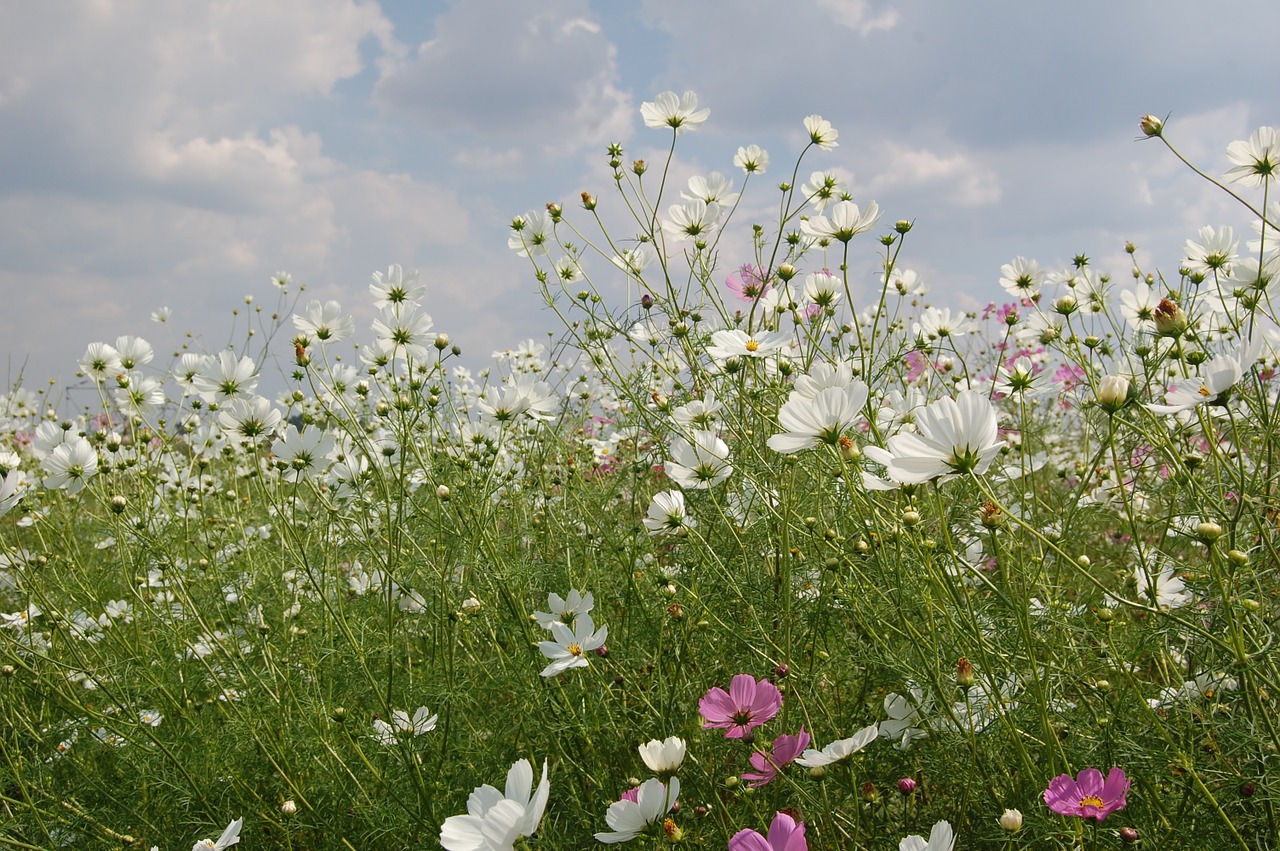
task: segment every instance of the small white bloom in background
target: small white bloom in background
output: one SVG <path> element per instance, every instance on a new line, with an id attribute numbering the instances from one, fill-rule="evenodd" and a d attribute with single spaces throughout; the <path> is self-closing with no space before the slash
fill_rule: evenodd
<path id="1" fill-rule="evenodd" d="M 679 491 L 662 491 L 654 495 L 643 523 L 647 530 L 653 535 L 676 534 L 682 529 L 695 527 L 697 523 L 687 514 L 683 493 Z"/>
<path id="2" fill-rule="evenodd" d="M 798 764 L 810 768 L 825 766 L 842 760 L 855 753 L 859 752 L 878 737 L 879 730 L 877 725 L 870 725 L 861 729 L 851 737 L 833 742 L 820 750 L 814 749 L 806 749 L 801 756 L 794 761 Z"/>
<path id="3" fill-rule="evenodd" d="M 22 499 L 26 492 L 26 479 L 23 472 L 15 468 L 7 471 L 0 479 L 0 518 L 10 511 Z"/>
<path id="4" fill-rule="evenodd" d="M 672 736 L 662 741 L 652 740 L 639 746 L 639 752 L 643 761 L 649 769 L 659 774 L 670 774 L 676 772 L 682 764 L 686 753 L 686 742 L 680 737 Z"/>
<path id="5" fill-rule="evenodd" d="M 536 832 L 543 817 L 549 796 L 549 784 L 546 761 L 543 765 L 541 779 L 535 790 L 533 783 L 533 769 L 528 760 L 522 759 L 512 765 L 508 773 L 504 793 L 487 784 L 476 788 L 468 798 L 467 814 L 447 817 L 441 828 L 439 841 L 446 851 L 512 851 L 517 840 Z"/>
<path id="6" fill-rule="evenodd" d="M 139 723 L 151 727 L 158 727 L 163 719 L 163 715 L 154 710 L 144 710 L 139 713 Z"/>
<path id="7" fill-rule="evenodd" d="M 373 724 L 375 737 L 379 744 L 386 746 L 395 744 L 401 739 L 413 738 L 435 729 L 438 716 L 430 713 L 426 706 L 420 706 L 411 717 L 406 710 L 393 710 L 391 723 L 381 719 L 374 719 Z"/>
<path id="8" fill-rule="evenodd" d="M 654 778 L 647 780 L 631 793 L 634 797 L 628 796 L 611 804 L 606 812 L 606 822 L 613 831 L 596 833 L 595 838 L 602 843 L 613 844 L 629 841 L 637 836 L 651 824 L 674 807 L 678 799 L 680 788 L 680 779 L 672 777 L 669 786 Z"/>
<path id="9" fill-rule="evenodd" d="M 733 165 L 748 174 L 756 173 L 761 174 L 765 173 L 769 162 L 768 153 L 755 144 L 744 147 L 740 147 L 733 161 Z"/>
<path id="10" fill-rule="evenodd" d="M 1227 146 L 1227 156 L 1234 166 L 1225 174 L 1228 180 L 1255 187 L 1264 187 L 1268 181 L 1280 177 L 1280 134 L 1273 127 L 1263 126 L 1255 130 L 1248 140 L 1236 140 Z"/>
<path id="11" fill-rule="evenodd" d="M 239 843 L 239 835 L 242 825 L 242 819 L 236 819 L 230 823 L 217 840 L 201 839 L 192 846 L 192 851 L 222 851 L 231 846 Z"/>
<path id="12" fill-rule="evenodd" d="M 640 110 L 646 126 L 657 129 L 672 128 L 677 135 L 699 128 L 710 115 L 710 108 L 697 109 L 698 98 L 694 92 L 688 91 L 678 98 L 673 91 L 665 91 L 656 96 L 654 101 L 642 103 Z"/>
<path id="13" fill-rule="evenodd" d="M 590 664 L 587 654 L 603 646 L 607 640 L 608 632 L 607 626 L 602 626 L 596 631 L 590 614 L 583 614 L 575 619 L 572 629 L 562 621 L 552 621 L 548 627 L 554 640 L 538 642 L 538 650 L 551 661 L 541 672 L 542 677 L 551 677 L 573 668 L 586 667 Z"/>
<path id="14" fill-rule="evenodd" d="M 815 114 L 807 116 L 804 120 L 804 126 L 812 143 L 824 149 L 832 149 L 838 146 L 837 138 L 839 134 L 832 126 L 830 122 Z"/>
<path id="15" fill-rule="evenodd" d="M 482 607 L 482 605 L 478 599 L 474 597 L 468 597 L 462 601 L 461 606 L 462 611 L 467 614 L 474 614 L 480 611 Z"/>
<path id="16" fill-rule="evenodd" d="M 1257 336 L 1253 341 L 1242 340 L 1234 352 L 1221 354 L 1201 365 L 1201 374 L 1198 381 L 1194 378 L 1177 383 L 1166 395 L 1165 404 L 1147 404 L 1146 409 L 1158 414 L 1173 414 L 1194 408 L 1201 404 L 1220 405 L 1225 403 L 1230 391 L 1252 367 L 1261 349 L 1261 337 Z"/>
<path id="17" fill-rule="evenodd" d="M 1157 572 L 1146 565 L 1140 564 L 1133 570 L 1138 600 L 1145 604 L 1154 604 L 1161 608 L 1178 608 L 1193 602 L 1193 596 L 1185 590 L 1185 582 L 1174 575 L 1174 568 L 1170 565 L 1166 565 Z"/>
<path id="18" fill-rule="evenodd" d="M 887 718 L 878 725 L 879 736 L 893 741 L 896 749 L 907 750 L 913 742 L 928 737 L 923 714 L 928 710 L 929 704 L 920 688 L 909 684 L 910 698 L 896 693 L 887 694 L 883 704 Z"/>
<path id="19" fill-rule="evenodd" d="M 954 835 L 950 823 L 944 820 L 934 824 L 928 840 L 918 835 L 912 835 L 900 840 L 899 851 L 954 851 Z"/>
<path id="20" fill-rule="evenodd" d="M 589 592 L 584 594 L 576 589 L 572 589 L 565 599 L 553 592 L 548 595 L 548 605 L 550 612 L 535 611 L 534 616 L 539 625 L 546 629 L 550 629 L 553 623 L 571 624 L 579 615 L 589 614 L 594 604 L 593 595 Z"/>
<path id="21" fill-rule="evenodd" d="M 281 289 L 285 288 L 290 283 L 292 278 L 291 274 L 285 271 L 277 271 L 270 279 L 271 284 Z"/>
<path id="22" fill-rule="evenodd" d="M 171 309 L 165 305 L 150 313 L 150 320 L 157 323 L 163 323 L 167 322 L 171 315 Z"/>

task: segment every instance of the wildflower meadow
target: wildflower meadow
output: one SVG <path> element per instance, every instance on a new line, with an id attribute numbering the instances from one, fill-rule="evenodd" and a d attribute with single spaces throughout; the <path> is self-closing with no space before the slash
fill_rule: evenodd
<path id="1" fill-rule="evenodd" d="M 1065 269 L 1017 255 L 990 273 L 1006 296 L 976 313 L 930 302 L 929 281 L 912 270 L 913 214 L 850 196 L 838 175 L 839 131 L 818 115 L 803 117 L 805 146 L 785 153 L 745 145 L 722 169 L 678 184 L 669 172 L 681 138 L 710 119 L 694 94 L 665 92 L 640 108 L 649 131 L 671 141 L 666 162 L 634 161 L 612 144 L 580 203 L 538 205 L 514 218 L 507 239 L 545 299 L 552 335 L 496 353 L 485 369 L 463 367 L 466 344 L 432 322 L 430 282 L 396 264 L 371 275 L 371 326 L 280 272 L 227 349 L 160 351 L 139 336 L 87 343 L 74 387 L 7 387 L 0 400 L 0 843 L 4 848 L 537 849 L 682 846 L 745 851 L 824 849 L 1272 849 L 1280 836 L 1279 494 L 1271 483 L 1280 464 L 1280 243 L 1280 134 L 1269 126 L 1226 146 L 1227 172 L 1189 167 L 1239 202 L 1237 221 L 1208 223 L 1160 268 L 1099 269 L 1082 253 Z M 1154 160 L 1179 155 L 1174 124 L 1146 115 L 1136 129 Z M 742 222 L 738 206 L 749 195 L 771 218 Z"/>

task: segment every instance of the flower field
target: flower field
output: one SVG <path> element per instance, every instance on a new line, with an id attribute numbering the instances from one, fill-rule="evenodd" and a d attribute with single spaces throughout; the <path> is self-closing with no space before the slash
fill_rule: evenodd
<path id="1" fill-rule="evenodd" d="M 1280 167 L 1280 136 L 1269 126 L 1227 146 L 1231 170 L 1204 178 L 1239 200 L 1239 222 L 1204 226 L 1164 268 L 1096 269 L 1084 254 L 1063 270 L 1018 256 L 993 273 L 1007 297 L 973 313 L 930 303 L 929 283 L 911 269 L 913 221 L 848 193 L 835 170 L 839 131 L 814 114 L 784 168 L 753 144 L 718 171 L 676 185 L 668 162 L 631 161 L 613 144 L 597 191 L 516 216 L 507 245 L 528 260 L 557 335 L 498 353 L 483 371 L 462 367 L 462 347 L 431 320 L 429 283 L 396 264 L 373 274 L 367 294 L 377 319 L 359 330 L 344 304 L 314 300 L 284 272 L 273 279 L 274 322 L 220 351 L 159 352 L 138 336 L 87 345 L 76 395 L 13 386 L 0 400 L 0 846 L 22 848 L 508 849 L 681 846 L 738 850 L 1019 848 L 1269 849 L 1280 835 L 1280 656 L 1274 648 L 1280 610 L 1279 395 L 1280 204 L 1269 197 Z M 641 108 L 645 123 L 672 144 L 710 119 L 693 94 L 665 93 Z M 1171 126 L 1149 115 L 1139 125 L 1153 158 L 1178 155 Z M 748 193 L 777 210 L 769 221 L 740 221 Z M 850 270 L 871 256 L 882 271 L 870 281 Z"/>

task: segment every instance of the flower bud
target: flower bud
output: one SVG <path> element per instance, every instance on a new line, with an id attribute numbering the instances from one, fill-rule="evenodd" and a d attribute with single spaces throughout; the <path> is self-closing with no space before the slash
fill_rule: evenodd
<path id="1" fill-rule="evenodd" d="M 1163 127 L 1163 121 L 1154 115 L 1146 114 L 1140 118 L 1140 129 L 1144 136 L 1149 138 L 1161 136 Z"/>
<path id="2" fill-rule="evenodd" d="M 1054 306 L 1055 310 L 1063 316 L 1067 316 L 1075 312 L 1078 306 L 1076 298 L 1071 295 L 1063 295 L 1056 300 Z"/>
<path id="3" fill-rule="evenodd" d="M 281 813 L 287 817 L 295 815 L 298 809 L 296 802 L 291 799 L 285 801 L 281 806 Z"/>
<path id="4" fill-rule="evenodd" d="M 1219 524 L 1209 521 L 1205 521 L 1197 525 L 1195 531 L 1197 536 L 1207 544 L 1218 539 L 1223 533 L 1223 529 Z"/>
<path id="5" fill-rule="evenodd" d="M 792 264 L 784 263 L 777 268 L 777 275 L 784 283 L 790 281 L 797 273 L 796 269 Z"/>
<path id="6" fill-rule="evenodd" d="M 436 334 L 434 345 L 437 350 L 442 351 L 450 345 L 450 338 L 448 334 L 444 333 Z"/>
<path id="7" fill-rule="evenodd" d="M 436 492 L 436 496 L 443 501 L 449 499 L 451 492 L 449 487 L 442 484 L 437 487 Z"/>
<path id="8" fill-rule="evenodd" d="M 901 794 L 906 795 L 910 795 L 915 791 L 917 784 L 913 778 L 909 777 L 903 777 L 898 782 L 897 786 Z"/>
<path id="9" fill-rule="evenodd" d="M 1154 321 L 1158 335 L 1168 337 L 1178 337 L 1185 331 L 1188 325 L 1188 320 L 1185 313 L 1179 305 L 1167 298 L 1163 298 L 1157 306 L 1154 312 Z"/>
<path id="10" fill-rule="evenodd" d="M 1097 400 L 1101 407 L 1109 413 L 1115 413 L 1128 403 L 1131 383 L 1127 377 L 1118 375 L 1106 375 L 1099 381 L 1097 392 Z"/>
<path id="11" fill-rule="evenodd" d="M 1008 832 L 1013 833 L 1021 829 L 1023 822 L 1023 816 L 1019 810 L 1010 808 L 1005 810 L 999 818 L 999 823 L 1002 829 Z"/>
<path id="12" fill-rule="evenodd" d="M 589 193 L 585 191 L 581 193 L 582 204 L 585 210 L 591 211 L 595 209 L 597 205 L 596 198 Z"/>
<path id="13" fill-rule="evenodd" d="M 957 660 L 956 667 L 956 684 L 966 687 L 972 686 L 975 681 L 975 675 L 972 665 L 966 657 L 961 657 Z"/>

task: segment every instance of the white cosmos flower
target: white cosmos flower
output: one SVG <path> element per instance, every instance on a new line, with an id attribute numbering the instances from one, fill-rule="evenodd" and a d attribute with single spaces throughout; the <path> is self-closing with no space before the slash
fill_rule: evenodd
<path id="1" fill-rule="evenodd" d="M 555 241 L 553 223 L 549 214 L 544 211 L 531 210 L 526 213 L 513 219 L 511 228 L 512 232 L 508 239 L 508 247 L 522 257 L 526 257 L 536 254 L 548 254 L 550 245 Z"/>
<path id="2" fill-rule="evenodd" d="M 1137 596 L 1139 600 L 1145 604 L 1153 603 L 1163 609 L 1173 609 L 1189 604 L 1193 599 L 1192 595 L 1185 591 L 1185 582 L 1174 575 L 1173 565 L 1166 565 L 1157 572 L 1142 563 L 1135 567 L 1134 574 Z"/>
<path id="3" fill-rule="evenodd" d="M 671 460 L 664 464 L 664 472 L 672 480 L 685 489 L 706 489 L 721 483 L 732 474 L 734 468 L 728 463 L 729 447 L 715 432 L 707 430 L 696 430 L 689 438 L 678 434 L 672 441 L 669 449 Z"/>
<path id="4" fill-rule="evenodd" d="M 635 790 L 635 801 L 625 798 L 610 805 L 606 813 L 606 822 L 613 831 L 595 833 L 595 838 L 602 843 L 613 844 L 629 841 L 639 835 L 650 824 L 672 809 L 679 798 L 680 782 L 678 778 L 672 777 L 669 786 L 654 778 L 647 780 Z"/>
<path id="5" fill-rule="evenodd" d="M 392 264 L 385 275 L 379 271 L 373 272 L 369 289 L 374 298 L 373 306 L 381 310 L 389 305 L 418 304 L 425 295 L 426 285 L 418 283 L 419 275 L 418 270 L 411 270 L 406 273 L 399 264 Z"/>
<path id="6" fill-rule="evenodd" d="M 758 332 L 751 334 L 739 329 L 715 330 L 711 336 L 711 344 L 705 349 L 709 356 L 719 363 L 734 357 L 766 357 L 782 350 L 790 339 L 786 332 Z"/>
<path id="7" fill-rule="evenodd" d="M 402 738 L 410 738 L 420 736 L 435 728 L 438 716 L 430 713 L 426 706 L 419 706 L 411 718 L 407 711 L 397 709 L 392 711 L 392 719 L 390 723 L 382 719 L 374 719 L 373 724 L 375 737 L 379 744 L 386 746 L 395 744 Z"/>
<path id="8" fill-rule="evenodd" d="M 512 765 L 508 773 L 504 793 L 486 784 L 476 788 L 468 798 L 467 814 L 448 817 L 440 829 L 440 843 L 448 851 L 512 851 L 517 840 L 536 832 L 543 817 L 549 796 L 547 765 L 544 759 L 540 781 L 535 789 L 533 785 L 533 768 L 527 759 L 521 759 Z"/>
<path id="9" fill-rule="evenodd" d="M 980 474 L 986 472 L 1004 444 L 998 437 L 996 410 L 986 396 L 973 391 L 963 391 L 957 399 L 943 398 L 916 412 L 916 433 L 901 432 L 887 439 L 887 474 L 896 481 L 904 484 L 923 483 L 942 476 L 951 476 L 970 472 Z"/>
<path id="10" fill-rule="evenodd" d="M 1045 274 L 1036 260 L 1019 256 L 1001 267 L 1001 277 L 999 282 L 1008 294 L 1018 298 L 1029 299 L 1038 294 L 1045 279 Z"/>
<path id="11" fill-rule="evenodd" d="M 202 370 L 194 378 L 192 383 L 196 391 L 206 403 L 219 404 L 230 399 L 243 398 L 253 395 L 259 382 L 254 361 L 247 357 L 241 358 L 231 351 L 222 351 L 217 356 L 206 361 Z"/>
<path id="12" fill-rule="evenodd" d="M 755 144 L 744 147 L 740 147 L 733 161 L 733 165 L 748 174 L 756 173 L 761 174 L 765 173 L 769 160 L 768 153 Z"/>
<path id="13" fill-rule="evenodd" d="M 673 91 L 665 91 L 656 96 L 654 101 L 641 103 L 640 111 L 647 127 L 658 129 L 671 127 L 677 135 L 700 127 L 710 115 L 710 108 L 697 109 L 697 95 L 692 91 L 687 91 L 679 98 Z"/>
<path id="14" fill-rule="evenodd" d="M 354 321 L 351 316 L 343 314 L 342 308 L 339 302 L 332 300 L 323 303 L 318 300 L 309 301 L 304 315 L 295 314 L 292 319 L 296 329 L 322 343 L 339 341 L 353 335 L 355 328 Z"/>
<path id="15" fill-rule="evenodd" d="M 41 463 L 42 469 L 49 474 L 44 480 L 44 487 L 49 490 L 64 489 L 70 494 L 78 494 L 97 473 L 98 460 L 96 451 L 88 440 L 78 436 L 55 447 L 52 451 Z"/>
<path id="16" fill-rule="evenodd" d="M 820 750 L 814 749 L 806 749 L 801 756 L 794 761 L 798 764 L 810 768 L 825 766 L 842 760 L 855 753 L 859 752 L 879 736 L 878 725 L 870 725 L 861 729 L 851 737 L 833 742 Z"/>
<path id="17" fill-rule="evenodd" d="M 783 432 L 770 437 L 766 444 L 772 449 L 783 454 L 790 454 L 814 447 L 821 443 L 834 445 L 856 425 L 868 397 L 868 386 L 860 381 L 854 381 L 847 386 L 827 387 L 818 391 L 811 399 L 795 391 L 779 411 L 778 420 Z"/>
<path id="18" fill-rule="evenodd" d="M 603 646 L 607 640 L 608 632 L 607 625 L 596 631 L 590 614 L 583 614 L 576 618 L 572 628 L 560 621 L 553 621 L 547 626 L 555 640 L 538 642 L 538 647 L 541 653 L 552 661 L 541 672 L 542 677 L 553 677 L 571 668 L 586 667 L 590 664 L 587 654 Z"/>
<path id="19" fill-rule="evenodd" d="M 696 525 L 692 518 L 688 516 L 685 505 L 684 496 L 681 491 L 661 491 L 654 495 L 643 523 L 652 535 L 675 534 L 684 528 L 691 528 Z"/>
<path id="20" fill-rule="evenodd" d="M 8 470 L 0 480 L 0 516 L 4 515 L 16 505 L 26 493 L 26 481 L 24 473 L 16 467 Z"/>
<path id="21" fill-rule="evenodd" d="M 804 120 L 804 127 L 809 136 L 812 143 L 824 149 L 832 149 L 838 146 L 838 132 L 832 126 L 830 122 L 815 114 L 807 116 Z"/>
<path id="22" fill-rule="evenodd" d="M 922 688 L 908 683 L 910 698 L 896 693 L 887 694 L 884 700 L 884 707 L 887 718 L 879 724 L 878 731 L 880 736 L 893 741 L 896 749 L 907 750 L 914 741 L 928 737 L 928 733 L 924 726 L 924 714 L 930 706 L 930 702 L 925 698 Z"/>
<path id="23" fill-rule="evenodd" d="M 594 603 L 593 595 L 589 592 L 585 594 L 573 588 L 565 599 L 553 592 L 548 595 L 548 605 L 550 612 L 535 611 L 534 616 L 539 625 L 546 629 L 550 629 L 552 623 L 572 623 L 577 616 L 587 614 L 593 609 Z"/>
<path id="24" fill-rule="evenodd" d="M 686 742 L 681 738 L 674 735 L 662 741 L 652 740 L 639 746 L 639 753 L 643 761 L 649 769 L 659 774 L 670 774 L 676 772 L 683 762 L 686 752 Z"/>
<path id="25" fill-rule="evenodd" d="M 832 171 L 817 171 L 812 173 L 808 182 L 802 185 L 800 191 L 819 214 L 823 213 L 828 205 L 835 201 L 848 198 L 846 186 L 842 180 Z"/>
<path id="26" fill-rule="evenodd" d="M 681 197 L 688 201 L 701 200 L 709 204 L 716 203 L 724 207 L 731 207 L 738 200 L 739 194 L 733 192 L 733 182 L 718 171 L 713 171 L 707 177 L 697 176 L 689 177 L 688 186 L 689 192 L 681 192 Z"/>
<path id="27" fill-rule="evenodd" d="M 85 353 L 78 362 L 80 369 L 87 375 L 96 381 L 101 381 L 121 371 L 122 367 L 119 352 L 109 344 L 102 342 L 95 342 L 88 345 Z"/>
<path id="28" fill-rule="evenodd" d="M 899 846 L 899 851 L 954 851 L 954 831 L 948 821 L 942 820 L 934 824 L 927 842 L 921 835 L 910 835 L 901 840 Z"/>
<path id="29" fill-rule="evenodd" d="M 287 481 L 296 484 L 305 478 L 319 473 L 329 466 L 328 456 L 334 451 L 336 443 L 332 434 L 324 429 L 311 427 L 299 432 L 296 426 L 291 423 L 286 426 L 283 436 L 272 445 L 272 451 L 277 465 L 285 465 L 280 477 Z"/>
<path id="30" fill-rule="evenodd" d="M 1198 381 L 1193 379 L 1178 383 L 1166 395 L 1165 405 L 1147 404 L 1147 409 L 1158 414 L 1172 414 L 1191 409 L 1202 404 L 1224 404 L 1229 392 L 1253 365 L 1261 348 L 1261 336 L 1252 341 L 1242 340 L 1233 353 L 1225 353 L 1211 359 L 1201 366 L 1201 374 Z"/>
<path id="31" fill-rule="evenodd" d="M 192 847 L 192 851 L 222 851 L 231 846 L 239 843 L 239 835 L 242 825 L 242 819 L 236 819 L 230 823 L 217 840 L 211 840 L 205 839 L 197 841 Z"/>
<path id="32" fill-rule="evenodd" d="M 818 215 L 801 222 L 801 230 L 805 235 L 820 239 L 833 239 L 847 244 L 855 235 L 865 232 L 873 227 L 879 219 L 880 213 L 877 203 L 871 200 L 863 211 L 851 201 L 842 200 L 833 205 L 830 219 L 825 215 Z"/>
<path id="33" fill-rule="evenodd" d="M 282 420 L 281 412 L 265 397 L 255 396 L 251 398 L 234 398 L 220 410 L 218 417 L 218 425 L 229 438 L 236 438 L 253 441 L 271 435 Z"/>
<path id="34" fill-rule="evenodd" d="M 668 218 L 662 220 L 661 224 L 664 231 L 673 237 L 680 240 L 706 238 L 716 227 L 720 216 L 721 208 L 717 203 L 708 203 L 698 198 L 684 203 L 671 205 L 668 210 Z"/>
<path id="35" fill-rule="evenodd" d="M 1273 180 L 1280 176 L 1280 134 L 1273 127 L 1263 126 L 1255 130 L 1248 140 L 1238 140 L 1228 144 L 1227 155 L 1233 166 L 1225 175 L 1229 180 L 1256 187 L 1263 187 L 1268 180 Z"/>
<path id="36" fill-rule="evenodd" d="M 1215 230 L 1212 226 L 1205 226 L 1199 229 L 1199 242 L 1187 240 L 1185 245 L 1186 259 L 1186 267 L 1193 273 L 1197 273 L 1208 277 L 1215 271 L 1221 271 L 1225 276 L 1230 274 L 1232 265 L 1237 258 L 1238 240 L 1235 239 L 1233 229 L 1227 225 Z"/>

